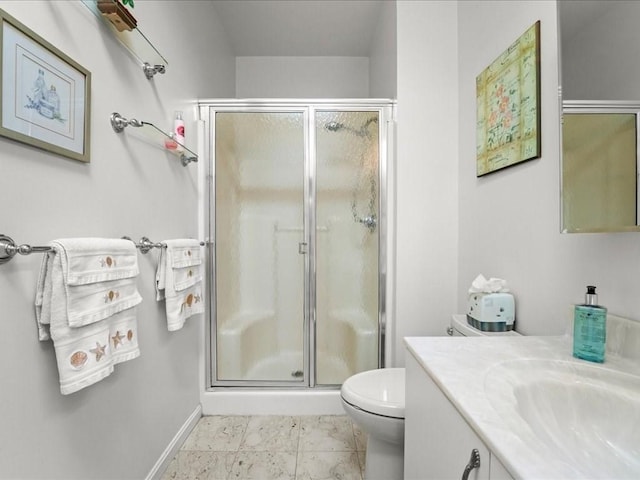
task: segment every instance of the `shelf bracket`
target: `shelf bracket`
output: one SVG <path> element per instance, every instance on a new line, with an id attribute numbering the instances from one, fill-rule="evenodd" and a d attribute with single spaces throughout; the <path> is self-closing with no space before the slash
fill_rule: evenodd
<path id="1" fill-rule="evenodd" d="M 185 155 L 187 154 L 183 153 L 180 156 L 180 160 L 182 165 L 186 167 L 189 163 L 194 162 L 198 162 L 198 160 L 197 156 Z"/>
<path id="2" fill-rule="evenodd" d="M 147 79 L 152 79 L 157 73 L 164 74 L 166 70 L 165 65 L 158 64 L 152 65 L 147 62 L 145 62 L 142 66 L 143 71 Z"/>
<path id="3" fill-rule="evenodd" d="M 110 118 L 111 125 L 113 129 L 116 133 L 121 133 L 128 126 L 141 127 L 144 125 L 141 121 L 134 119 L 129 120 L 125 118 L 115 111 Z"/>

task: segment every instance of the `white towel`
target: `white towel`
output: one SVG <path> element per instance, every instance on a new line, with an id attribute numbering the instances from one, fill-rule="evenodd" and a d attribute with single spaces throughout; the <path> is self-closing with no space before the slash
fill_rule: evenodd
<path id="1" fill-rule="evenodd" d="M 202 262 L 199 241 L 191 239 L 175 239 L 162 242 L 167 246 L 160 251 L 156 276 L 156 297 L 158 301 L 165 300 L 165 307 L 167 319 L 167 326 L 169 331 L 175 331 L 181 329 L 188 318 L 194 315 L 204 312 L 204 300 L 202 292 Z"/>
<path id="2" fill-rule="evenodd" d="M 139 356 L 135 307 L 142 300 L 135 285 L 135 278 L 138 274 L 137 252 L 134 244 L 127 240 L 103 239 L 62 239 L 51 242 L 52 249 L 43 260 L 36 295 L 36 317 L 40 341 L 52 339 L 54 344 L 62 394 L 69 394 L 95 383 L 113 373 L 113 365 Z"/>

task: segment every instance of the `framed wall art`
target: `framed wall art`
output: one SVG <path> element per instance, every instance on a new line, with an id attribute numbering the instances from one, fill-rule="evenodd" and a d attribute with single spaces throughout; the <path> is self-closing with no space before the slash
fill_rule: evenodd
<path id="1" fill-rule="evenodd" d="M 0 76 L 1 80 L 0 99 L 0 135 L 27 144 L 82 162 L 89 162 L 90 106 L 91 73 L 0 8 Z"/>
<path id="2" fill-rule="evenodd" d="M 524 161 L 540 157 L 541 149 L 540 78 L 540 22 L 538 21 L 525 32 L 476 78 L 477 118 L 477 138 L 476 173 L 478 177 Z"/>

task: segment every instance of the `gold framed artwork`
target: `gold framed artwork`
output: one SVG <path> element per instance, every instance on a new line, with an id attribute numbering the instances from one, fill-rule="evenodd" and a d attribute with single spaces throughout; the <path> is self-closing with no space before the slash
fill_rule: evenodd
<path id="1" fill-rule="evenodd" d="M 518 163 L 540 157 L 541 149 L 540 82 L 540 21 L 538 21 L 525 32 L 476 78 L 477 120 L 477 138 L 476 173 L 477 177 L 505 168 Z"/>
<path id="2" fill-rule="evenodd" d="M 20 22 L 0 9 L 0 135 L 50 152 L 83 162 L 90 162 L 89 140 L 91 73 Z"/>

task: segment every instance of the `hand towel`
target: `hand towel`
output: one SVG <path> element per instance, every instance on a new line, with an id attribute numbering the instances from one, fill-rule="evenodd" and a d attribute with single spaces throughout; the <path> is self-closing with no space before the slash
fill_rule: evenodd
<path id="1" fill-rule="evenodd" d="M 158 301 L 165 300 L 165 308 L 167 319 L 167 326 L 169 331 L 175 331 L 181 329 L 187 319 L 194 315 L 204 312 L 204 300 L 202 292 L 202 283 L 200 243 L 196 240 L 190 239 L 176 239 L 163 241 L 166 247 L 161 250 L 158 260 L 158 265 L 156 273 L 156 297 Z"/>
<path id="2" fill-rule="evenodd" d="M 142 301 L 135 284 L 135 278 L 138 274 L 137 252 L 134 244 L 128 240 L 102 239 L 62 239 L 51 242 L 52 249 L 43 260 L 36 295 L 36 316 L 40 341 L 53 339 L 60 380 L 60 386 L 62 394 L 69 394 L 93 384 L 111 374 L 114 364 L 139 357 L 135 311 L 134 307 Z"/>
<path id="3" fill-rule="evenodd" d="M 43 257 L 37 283 L 35 305 L 36 320 L 38 331 L 38 337 L 40 341 L 50 340 L 50 320 L 51 314 L 50 310 L 51 302 L 51 291 L 52 287 L 51 280 L 51 273 L 53 266 L 54 252 L 46 252 Z"/>

